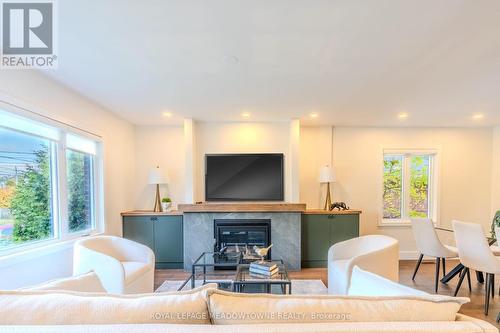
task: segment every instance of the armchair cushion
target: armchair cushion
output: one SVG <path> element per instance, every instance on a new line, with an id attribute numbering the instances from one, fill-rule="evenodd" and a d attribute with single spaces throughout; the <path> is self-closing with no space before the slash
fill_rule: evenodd
<path id="1" fill-rule="evenodd" d="M 123 267 L 125 272 L 125 280 L 126 284 L 132 283 L 134 281 L 139 277 L 143 275 L 149 270 L 151 270 L 151 267 L 144 263 L 140 262 L 125 261 L 120 263 L 124 266 Z"/>

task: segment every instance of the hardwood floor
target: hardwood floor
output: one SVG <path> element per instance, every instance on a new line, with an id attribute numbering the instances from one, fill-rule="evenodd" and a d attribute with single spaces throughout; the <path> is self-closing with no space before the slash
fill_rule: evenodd
<path id="1" fill-rule="evenodd" d="M 472 290 L 470 294 L 465 279 L 458 296 L 469 297 L 471 302 L 461 307 L 461 313 L 477 318 L 485 320 L 499 327 L 496 323 L 496 317 L 500 310 L 500 297 L 497 289 L 494 298 L 490 301 L 489 316 L 483 315 L 484 295 L 485 289 L 483 284 L 478 283 L 474 273 L 471 274 Z M 414 261 L 400 261 L 400 283 L 433 294 L 434 287 L 435 261 L 423 261 L 414 282 L 411 279 L 416 262 Z M 189 274 L 180 269 L 167 269 L 163 270 L 156 270 L 155 275 L 155 289 L 161 285 L 166 280 L 183 280 L 187 278 Z M 327 286 L 327 270 L 324 268 L 312 268 L 308 269 L 304 269 L 298 272 L 290 272 L 291 279 L 321 279 Z M 454 291 L 458 281 L 458 277 L 456 277 L 447 284 L 439 283 L 438 294 L 453 296 Z M 448 260 L 446 263 L 447 272 L 453 268 L 459 261 Z M 500 276 L 495 281 L 496 288 L 500 287 Z"/>

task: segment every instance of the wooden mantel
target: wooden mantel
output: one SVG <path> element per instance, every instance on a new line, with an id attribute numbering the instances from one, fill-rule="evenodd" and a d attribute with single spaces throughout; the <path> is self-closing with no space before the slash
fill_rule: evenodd
<path id="1" fill-rule="evenodd" d="M 303 213 L 306 209 L 306 204 L 296 203 L 204 203 L 200 204 L 178 204 L 178 210 L 185 213 L 216 212 L 296 212 Z"/>

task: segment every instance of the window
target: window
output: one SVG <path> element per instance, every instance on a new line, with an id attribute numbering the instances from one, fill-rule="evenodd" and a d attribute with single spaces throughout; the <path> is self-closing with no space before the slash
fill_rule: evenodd
<path id="1" fill-rule="evenodd" d="M 69 132 L 65 129 L 34 121 L 0 110 L 0 255 L 10 253 L 26 246 L 35 246 L 42 242 L 63 240 L 96 230 L 98 226 L 98 208 L 97 193 L 101 187 L 98 181 L 99 167 L 98 144 L 95 140 Z"/>
<path id="2" fill-rule="evenodd" d="M 93 191 L 93 157 L 92 155 L 79 152 L 68 149 L 66 153 L 67 177 L 68 201 L 68 218 L 69 224 L 68 226 L 69 232 L 76 232 L 91 229 L 93 225 L 94 218 Z"/>
<path id="3" fill-rule="evenodd" d="M 408 223 L 410 219 L 421 218 L 432 218 L 435 222 L 436 206 L 436 188 L 435 175 L 436 153 L 427 151 L 384 151 L 383 162 L 383 192 L 382 196 L 383 206 L 383 224 Z"/>

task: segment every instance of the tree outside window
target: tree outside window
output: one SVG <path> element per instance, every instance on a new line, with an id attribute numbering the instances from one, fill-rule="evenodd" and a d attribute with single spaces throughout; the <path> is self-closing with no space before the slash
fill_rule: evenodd
<path id="1" fill-rule="evenodd" d="M 433 173 L 433 162 L 436 154 L 412 152 L 384 153 L 383 163 L 384 167 L 383 172 L 383 219 L 388 221 L 405 222 L 410 219 L 415 218 L 433 218 L 433 209 L 432 200 L 434 188 L 432 185 Z"/>

